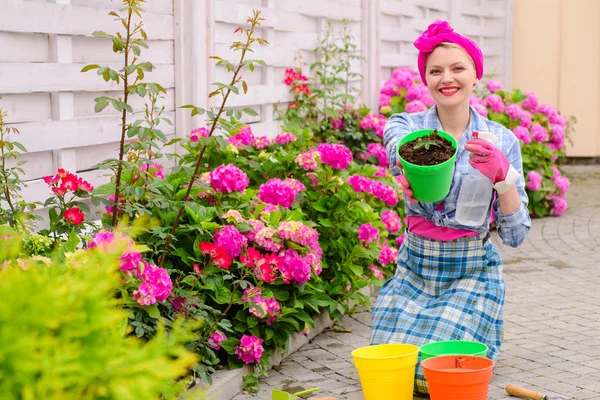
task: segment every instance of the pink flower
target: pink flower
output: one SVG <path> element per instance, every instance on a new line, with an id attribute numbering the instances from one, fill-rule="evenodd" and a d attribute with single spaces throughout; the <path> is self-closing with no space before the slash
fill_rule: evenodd
<path id="1" fill-rule="evenodd" d="M 264 184 L 260 185 L 258 195 L 259 199 L 266 203 L 277 205 L 279 205 L 285 208 L 289 208 L 294 203 L 296 195 L 295 191 L 290 186 L 280 179 L 271 179 Z"/>
<path id="2" fill-rule="evenodd" d="M 409 102 L 416 100 L 421 100 L 421 99 L 425 94 L 429 94 L 429 91 L 425 85 L 421 84 L 415 84 L 417 85 L 413 85 L 407 89 L 406 94 L 406 101 Z"/>
<path id="3" fill-rule="evenodd" d="M 380 279 L 384 279 L 383 272 L 378 269 L 375 265 L 368 266 L 371 271 L 373 271 L 373 276 L 376 278 Z"/>
<path id="4" fill-rule="evenodd" d="M 408 113 L 414 113 L 421 112 L 427 110 L 427 106 L 420 100 L 413 100 L 415 101 L 408 102 L 406 106 L 405 111 Z"/>
<path id="5" fill-rule="evenodd" d="M 262 344 L 264 340 L 255 336 L 243 335 L 240 340 L 239 345 L 234 348 L 235 353 L 239 358 L 242 361 L 247 364 L 251 364 L 257 362 L 261 359 L 264 350 Z"/>
<path id="6" fill-rule="evenodd" d="M 523 111 L 519 105 L 517 104 L 511 104 L 506 107 L 506 112 L 509 117 L 513 120 L 519 120 L 521 117 Z"/>
<path id="7" fill-rule="evenodd" d="M 209 137 L 210 133 L 210 131 L 206 128 L 205 127 L 201 127 L 193 130 L 190 133 L 190 140 L 193 142 L 198 142 L 200 138 L 205 138 Z"/>
<path id="8" fill-rule="evenodd" d="M 470 105 L 479 104 L 483 104 L 483 100 L 475 95 L 476 94 L 471 94 L 470 96 L 469 103 Z"/>
<path id="9" fill-rule="evenodd" d="M 398 214 L 394 211 L 388 210 L 382 211 L 382 221 L 385 225 L 387 230 L 392 234 L 394 234 L 401 229 L 402 225 L 401 219 Z"/>
<path id="10" fill-rule="evenodd" d="M 532 117 L 531 113 L 525 110 L 522 110 L 520 117 L 520 125 L 526 128 L 527 128 L 531 127 L 532 121 Z"/>
<path id="11" fill-rule="evenodd" d="M 427 108 L 432 107 L 435 103 L 435 101 L 429 92 L 422 96 L 420 100 L 424 103 Z"/>
<path id="12" fill-rule="evenodd" d="M 568 207 L 568 205 L 564 196 L 553 195 L 549 195 L 545 198 L 552 201 L 552 207 L 551 214 L 555 216 L 560 216 L 564 214 Z"/>
<path id="13" fill-rule="evenodd" d="M 534 171 L 529 171 L 526 176 L 527 180 L 526 186 L 528 190 L 535 191 L 540 190 L 542 182 L 542 177 L 538 172 Z"/>
<path id="14" fill-rule="evenodd" d="M 280 269 L 285 283 L 289 284 L 291 281 L 301 285 L 307 282 L 310 278 L 311 270 L 311 266 L 309 262 L 292 249 L 288 249 L 280 253 L 281 260 Z"/>
<path id="15" fill-rule="evenodd" d="M 81 211 L 79 207 L 72 207 L 66 210 L 65 209 L 64 216 L 65 220 L 75 225 L 78 225 L 82 223 L 85 217 L 84 213 Z"/>
<path id="16" fill-rule="evenodd" d="M 531 136 L 528 129 L 522 126 L 518 126 L 513 129 L 513 132 L 517 138 L 518 139 L 523 141 L 526 145 L 531 143 Z"/>
<path id="17" fill-rule="evenodd" d="M 387 94 L 383 93 L 380 93 L 379 109 L 380 108 L 387 106 L 390 106 L 391 96 Z"/>
<path id="18" fill-rule="evenodd" d="M 275 141 L 280 144 L 283 145 L 293 142 L 297 140 L 295 135 L 293 133 L 289 132 L 282 132 L 276 136 Z"/>
<path id="19" fill-rule="evenodd" d="M 283 182 L 289 187 L 291 188 L 295 196 L 299 195 L 298 194 L 306 189 L 305 185 L 301 182 L 300 181 L 293 178 L 286 178 Z"/>
<path id="20" fill-rule="evenodd" d="M 551 131 L 552 135 L 551 138 L 551 142 L 559 149 L 563 147 L 565 136 L 565 132 L 563 126 L 562 126 L 558 124 L 552 124 L 551 127 Z"/>
<path id="21" fill-rule="evenodd" d="M 555 108 L 547 104 L 542 104 L 544 105 L 539 106 L 537 110 L 537 112 L 539 112 L 543 114 L 550 120 L 557 118 L 558 114 L 558 113 Z"/>
<path id="22" fill-rule="evenodd" d="M 241 169 L 232 164 L 228 164 L 226 165 L 222 165 L 210 172 L 210 183 L 213 189 L 219 192 L 226 193 L 230 193 L 234 191 L 238 191 L 243 192 L 249 184 L 249 178 Z"/>
<path id="23" fill-rule="evenodd" d="M 234 210 L 232 209 L 221 215 L 221 218 L 229 222 L 241 223 L 246 221 L 244 217 L 242 215 L 238 210 Z"/>
<path id="24" fill-rule="evenodd" d="M 400 247 L 404 241 L 406 237 L 406 234 L 403 234 L 399 236 L 396 238 L 396 242 Z"/>
<path id="25" fill-rule="evenodd" d="M 140 305 L 150 305 L 156 303 L 157 301 L 162 302 L 166 300 L 172 291 L 172 282 L 166 269 L 160 268 L 153 264 L 149 264 L 142 260 L 144 268 L 141 274 L 142 282 L 133 294 L 134 299 L 137 300 Z"/>
<path id="26" fill-rule="evenodd" d="M 568 178 L 561 176 L 557 176 L 559 177 L 555 177 L 552 179 L 556 186 L 559 190 L 562 195 L 566 194 L 570 187 L 570 181 Z"/>
<path id="27" fill-rule="evenodd" d="M 321 161 L 327 165 L 335 169 L 343 170 L 347 169 L 349 165 L 352 161 L 352 154 L 350 150 L 346 147 L 340 144 L 329 144 L 323 143 L 318 146 L 318 150 L 321 155 Z"/>
<path id="28" fill-rule="evenodd" d="M 251 126 L 245 125 L 239 133 L 228 138 L 227 141 L 235 146 L 235 147 L 240 148 L 243 146 L 248 146 L 252 145 L 255 141 L 255 137 L 252 132 Z"/>
<path id="29" fill-rule="evenodd" d="M 320 153 L 317 151 L 307 151 L 309 152 L 304 152 L 300 154 L 296 157 L 294 161 L 300 165 L 304 169 L 308 171 L 316 171 L 318 168 L 318 160 L 320 160 Z"/>
<path id="30" fill-rule="evenodd" d="M 475 104 L 472 105 L 472 106 L 477 112 L 479 114 L 482 116 L 486 117 L 488 114 L 488 110 L 483 104 L 477 103 Z"/>
<path id="31" fill-rule="evenodd" d="M 505 105 L 502 99 L 499 95 L 495 94 L 491 94 L 484 99 L 484 105 L 491 108 L 493 112 L 498 113 L 502 113 L 505 109 Z"/>
<path id="32" fill-rule="evenodd" d="M 387 171 L 385 167 L 380 166 L 376 166 L 377 170 L 374 174 L 373 177 L 384 177 L 387 175 Z"/>
<path id="33" fill-rule="evenodd" d="M 379 231 L 373 226 L 369 223 L 366 223 L 358 227 L 358 237 L 365 247 L 368 247 L 368 243 L 377 243 L 379 240 Z"/>
<path id="34" fill-rule="evenodd" d="M 538 100 L 537 96 L 533 93 L 526 93 L 527 98 L 523 101 L 522 106 L 525 109 L 533 112 L 537 109 L 538 105 Z"/>
<path id="35" fill-rule="evenodd" d="M 410 68 L 398 68 L 392 72 L 392 76 L 391 80 L 394 84 L 400 88 L 407 89 L 407 90 L 414 84 L 416 79 L 415 74 Z"/>
<path id="36" fill-rule="evenodd" d="M 254 146 L 257 149 L 262 149 L 269 146 L 273 143 L 271 139 L 266 136 L 259 136 L 261 137 L 257 137 L 255 141 Z"/>
<path id="37" fill-rule="evenodd" d="M 366 158 L 373 157 L 377 158 L 379 165 L 383 167 L 389 167 L 389 162 L 387 156 L 386 150 L 384 146 L 378 143 L 370 143 L 367 148 Z"/>
<path id="38" fill-rule="evenodd" d="M 242 253 L 243 249 L 247 244 L 247 240 L 234 226 L 227 225 L 222 228 L 217 230 L 214 235 L 214 244 L 220 247 L 224 248 L 228 256 L 232 259 L 236 258 Z"/>
<path id="39" fill-rule="evenodd" d="M 543 126 L 538 123 L 537 123 L 531 127 L 531 135 L 534 140 L 538 142 L 544 142 L 548 140 L 548 134 L 547 130 Z"/>
<path id="40" fill-rule="evenodd" d="M 146 171 L 152 175 L 160 179 L 165 179 L 164 169 L 163 165 L 157 162 L 152 163 L 151 165 L 145 162 L 143 162 L 140 167 L 140 171 Z M 139 174 L 134 180 L 135 183 L 140 177 Z"/>
<path id="41" fill-rule="evenodd" d="M 332 129 L 339 131 L 343 129 L 344 125 L 344 120 L 341 118 L 333 118 L 331 122 Z"/>
<path id="42" fill-rule="evenodd" d="M 488 80 L 486 84 L 487 89 L 492 93 L 494 93 L 499 90 L 501 90 L 503 89 L 501 84 L 497 81 L 495 80 Z"/>
<path id="43" fill-rule="evenodd" d="M 398 252 L 396 249 L 389 247 L 387 243 L 385 243 L 381 246 L 381 250 L 378 257 L 379 261 L 382 265 L 394 264 L 397 260 Z"/>
<path id="44" fill-rule="evenodd" d="M 210 338 L 206 339 L 210 347 L 215 350 L 219 350 L 221 348 L 221 344 L 227 339 L 226 335 L 218 331 L 215 331 Z"/>

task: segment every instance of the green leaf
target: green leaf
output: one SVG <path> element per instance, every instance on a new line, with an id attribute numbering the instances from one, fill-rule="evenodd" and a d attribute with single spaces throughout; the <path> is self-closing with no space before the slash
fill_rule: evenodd
<path id="1" fill-rule="evenodd" d="M 107 101 L 101 100 L 100 102 L 97 98 L 96 100 L 96 104 L 94 108 L 94 110 L 97 114 L 98 113 L 102 111 L 108 106 L 109 102 Z"/>
<path id="2" fill-rule="evenodd" d="M 95 64 L 91 64 L 84 67 L 80 72 L 86 72 L 91 70 L 100 68 L 100 66 Z"/>
<path id="3" fill-rule="evenodd" d="M 113 194 L 115 191 L 115 185 L 112 183 L 107 183 L 95 188 L 92 193 L 94 195 L 102 195 Z"/>
<path id="4" fill-rule="evenodd" d="M 257 116 L 258 114 L 254 109 L 250 108 L 243 108 L 242 111 L 243 112 L 249 115 L 253 116 Z"/>
<path id="5" fill-rule="evenodd" d="M 150 317 L 155 318 L 160 318 L 160 312 L 156 303 L 152 305 L 143 307 Z"/>
<path id="6" fill-rule="evenodd" d="M 221 343 L 221 347 L 229 354 L 234 354 L 234 349 L 238 344 L 238 339 L 234 338 L 229 338 L 225 340 L 225 341 Z"/>
<path id="7" fill-rule="evenodd" d="M 93 36 L 98 37 L 110 37 L 110 35 L 102 31 L 94 31 L 92 34 Z"/>
<path id="8" fill-rule="evenodd" d="M 269 216 L 269 223 L 273 226 L 278 226 L 281 219 L 281 214 L 277 211 L 272 211 Z"/>

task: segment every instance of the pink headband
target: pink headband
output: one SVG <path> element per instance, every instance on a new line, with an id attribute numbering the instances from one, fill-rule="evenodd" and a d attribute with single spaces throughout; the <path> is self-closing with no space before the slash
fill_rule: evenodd
<path id="1" fill-rule="evenodd" d="M 470 39 L 455 32 L 447 21 L 437 20 L 429 26 L 424 33 L 415 40 L 414 45 L 419 51 L 418 60 L 418 67 L 421 78 L 424 84 L 426 84 L 425 73 L 425 68 L 427 56 L 430 53 L 440 44 L 444 42 L 448 42 L 453 43 L 463 48 L 470 56 L 473 60 L 475 65 L 477 78 L 481 79 L 483 72 L 483 56 L 482 52 L 475 42 Z"/>

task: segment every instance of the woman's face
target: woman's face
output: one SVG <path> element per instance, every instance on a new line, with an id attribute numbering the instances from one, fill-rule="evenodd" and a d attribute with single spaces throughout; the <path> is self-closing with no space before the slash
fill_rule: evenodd
<path id="1" fill-rule="evenodd" d="M 426 76 L 427 86 L 437 105 L 444 107 L 453 107 L 461 104 L 465 102 L 468 104 L 474 85 L 479 81 L 476 77 L 476 72 L 471 58 L 465 51 L 459 48 L 438 46 L 429 56 L 426 65 Z"/>

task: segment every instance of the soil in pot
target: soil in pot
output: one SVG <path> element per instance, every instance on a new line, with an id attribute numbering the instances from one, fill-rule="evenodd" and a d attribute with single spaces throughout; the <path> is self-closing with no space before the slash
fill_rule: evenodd
<path id="1" fill-rule="evenodd" d="M 440 164 L 450 159 L 455 154 L 455 149 L 450 141 L 438 135 L 437 130 L 434 130 L 430 135 L 417 138 L 400 146 L 399 150 L 399 154 L 404 160 L 416 165 L 427 166 Z"/>

